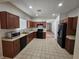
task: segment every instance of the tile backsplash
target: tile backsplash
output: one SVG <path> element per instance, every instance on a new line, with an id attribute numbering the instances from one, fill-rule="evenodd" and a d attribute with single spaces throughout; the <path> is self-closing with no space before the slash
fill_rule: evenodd
<path id="1" fill-rule="evenodd" d="M 18 28 L 16 29 L 0 29 L 0 38 L 5 37 L 5 33 L 7 32 L 14 31 L 18 31 L 23 32 L 24 30 L 29 31 L 26 29 L 22 29 Z"/>
<path id="2" fill-rule="evenodd" d="M 3 37 L 5 37 L 5 33 L 8 32 L 12 31 L 16 31 L 16 29 L 1 29 L 0 32 L 1 39 Z"/>

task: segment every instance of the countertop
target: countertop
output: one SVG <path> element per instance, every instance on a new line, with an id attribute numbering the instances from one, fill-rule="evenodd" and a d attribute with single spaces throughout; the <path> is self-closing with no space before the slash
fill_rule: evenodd
<path id="1" fill-rule="evenodd" d="M 34 28 L 30 30 L 23 34 L 21 34 L 18 36 L 11 38 L 13 39 L 6 38 L 2 38 L 2 40 L 7 41 L 14 41 L 25 36 L 29 35 L 29 34 L 37 31 L 37 28 Z M 45 31 L 42 32 L 46 32 L 46 29 L 42 29 Z"/>
<path id="2" fill-rule="evenodd" d="M 75 40 L 75 35 L 68 35 L 65 37 L 71 40 Z"/>
<path id="3" fill-rule="evenodd" d="M 30 34 L 31 33 L 36 32 L 36 30 L 32 30 L 34 31 L 30 31 L 25 34 L 20 34 L 20 35 L 15 37 L 11 39 L 7 38 L 2 38 L 2 40 L 7 41 L 14 41 L 21 38 Z M 42 31 L 45 32 L 46 32 L 46 30 Z"/>
<path id="4" fill-rule="evenodd" d="M 2 38 L 2 40 L 7 41 L 14 41 L 23 37 L 29 35 L 29 34 L 34 32 L 35 31 L 30 31 L 30 32 L 25 34 L 21 34 L 18 36 L 11 38 L 13 39 L 6 38 Z"/>

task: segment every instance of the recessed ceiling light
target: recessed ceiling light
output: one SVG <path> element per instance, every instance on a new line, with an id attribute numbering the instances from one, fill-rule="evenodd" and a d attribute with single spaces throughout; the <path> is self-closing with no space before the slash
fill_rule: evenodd
<path id="1" fill-rule="evenodd" d="M 55 14 L 52 14 L 52 16 L 55 16 Z"/>
<path id="2" fill-rule="evenodd" d="M 64 3 L 59 3 L 58 5 L 60 8 L 63 4 Z"/>
<path id="3" fill-rule="evenodd" d="M 32 6 L 30 4 L 29 8 L 32 9 Z"/>
<path id="4" fill-rule="evenodd" d="M 38 14 L 35 15 L 38 16 Z"/>

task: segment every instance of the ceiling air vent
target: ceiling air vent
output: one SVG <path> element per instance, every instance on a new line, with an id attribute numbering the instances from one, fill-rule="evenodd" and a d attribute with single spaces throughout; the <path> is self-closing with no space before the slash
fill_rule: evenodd
<path id="1" fill-rule="evenodd" d="M 38 9 L 37 12 L 41 12 L 41 9 Z"/>

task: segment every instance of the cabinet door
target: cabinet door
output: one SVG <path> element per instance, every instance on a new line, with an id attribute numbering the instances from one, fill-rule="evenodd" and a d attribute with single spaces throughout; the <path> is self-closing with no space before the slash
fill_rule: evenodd
<path id="1" fill-rule="evenodd" d="M 11 29 L 18 28 L 19 28 L 19 17 L 15 15 L 8 13 L 7 14 L 7 28 Z"/>
<path id="2" fill-rule="evenodd" d="M 0 12 L 0 20 L 1 24 L 0 24 L 2 29 L 6 29 L 6 21 L 7 17 L 6 14 L 7 16 L 6 12 Z"/>
<path id="3" fill-rule="evenodd" d="M 78 17 L 74 17 L 73 22 L 73 29 L 75 33 L 77 27 L 77 23 Z"/>
<path id="4" fill-rule="evenodd" d="M 29 36 L 27 34 L 27 45 L 29 42 Z"/>
<path id="5" fill-rule="evenodd" d="M 32 39 L 32 34 L 30 32 L 29 37 L 29 38 L 30 43 Z"/>
<path id="6" fill-rule="evenodd" d="M 72 54 L 73 54 L 74 50 L 74 43 L 75 41 L 74 40 L 70 40 L 70 46 L 69 53 Z"/>
<path id="7" fill-rule="evenodd" d="M 68 18 L 67 27 L 67 33 L 68 35 L 72 35 L 73 33 L 73 18 Z"/>
<path id="8" fill-rule="evenodd" d="M 15 28 L 14 24 L 15 22 L 14 21 L 14 17 L 15 19 L 14 15 L 13 15 L 9 13 L 7 13 L 7 29 L 11 29 Z"/>
<path id="9" fill-rule="evenodd" d="M 18 54 L 20 50 L 20 41 L 18 40 L 11 42 L 6 41 L 2 41 L 3 52 L 3 56 L 12 58 Z"/>
<path id="10" fill-rule="evenodd" d="M 33 38 L 36 38 L 36 32 L 33 32 Z"/>
<path id="11" fill-rule="evenodd" d="M 19 28 L 19 24 L 20 26 L 19 22 L 19 18 L 20 17 L 16 16 L 14 18 L 14 26 L 15 28 Z"/>
<path id="12" fill-rule="evenodd" d="M 70 18 L 68 20 L 68 27 L 69 29 L 73 29 L 72 24 L 73 26 L 73 20 L 74 19 Z"/>
<path id="13" fill-rule="evenodd" d="M 28 34 L 27 37 L 27 43 L 29 43 L 30 42 L 32 38 L 31 34 Z"/>
<path id="14" fill-rule="evenodd" d="M 67 38 L 66 39 L 65 44 L 65 48 L 68 52 L 69 50 L 69 42 Z"/>
<path id="15" fill-rule="evenodd" d="M 68 39 L 66 39 L 65 44 L 65 49 L 71 54 L 73 54 L 74 50 L 74 40 Z"/>
<path id="16" fill-rule="evenodd" d="M 13 58 L 14 57 L 14 53 L 13 42 L 3 41 L 2 42 L 3 54 L 3 56 Z"/>
<path id="17" fill-rule="evenodd" d="M 14 41 L 13 45 L 15 46 L 13 46 L 14 50 L 14 56 L 16 56 L 20 51 L 20 40 L 19 39 L 15 41 Z"/>
<path id="18" fill-rule="evenodd" d="M 45 40 L 46 36 L 46 32 L 43 32 L 43 37 Z"/>
<path id="19" fill-rule="evenodd" d="M 15 15 L 11 14 L 7 12 L 0 12 L 0 18 L 1 24 L 0 24 L 2 29 L 10 29 L 19 28 L 19 17 Z"/>

